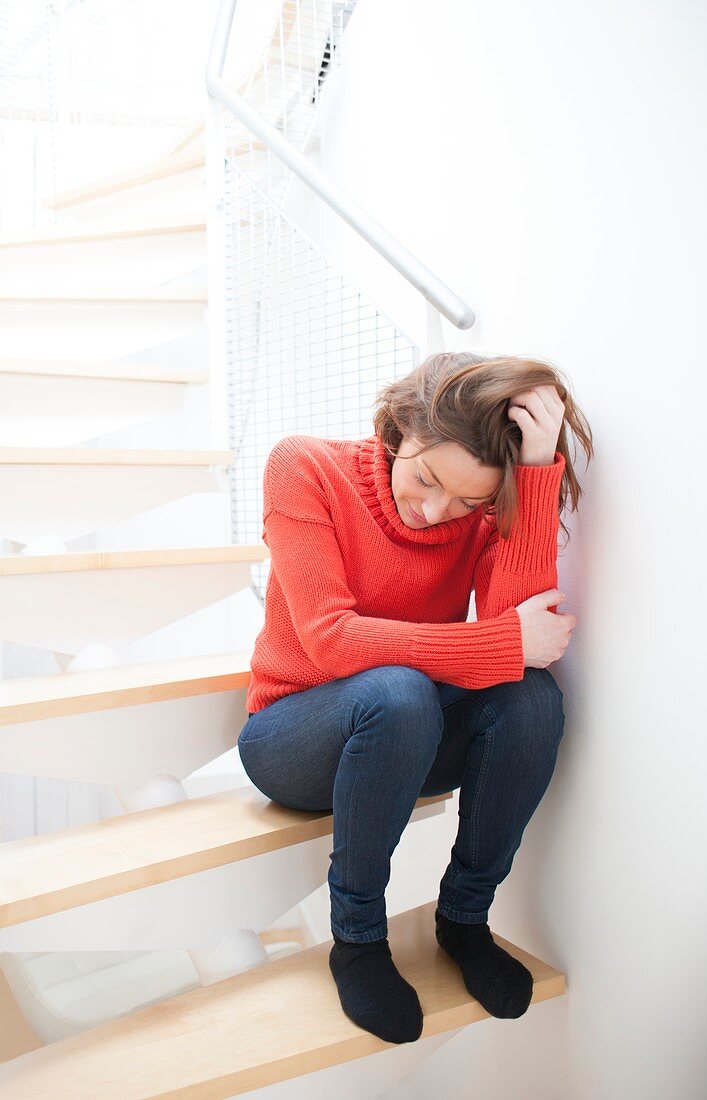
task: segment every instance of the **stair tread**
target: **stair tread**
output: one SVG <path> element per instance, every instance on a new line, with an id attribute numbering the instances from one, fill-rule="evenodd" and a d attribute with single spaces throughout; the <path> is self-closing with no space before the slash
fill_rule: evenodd
<path id="1" fill-rule="evenodd" d="M 157 223 L 153 222 L 141 224 L 123 225 L 112 223 L 101 226 L 44 229 L 22 234 L 0 234 L 0 248 L 30 245 L 80 242 L 161 234 L 192 232 L 205 232 L 207 223 L 203 220 L 188 219 L 180 221 L 176 220 L 166 223 Z"/>
<path id="2" fill-rule="evenodd" d="M 230 466 L 236 454 L 231 451 L 214 450 L 101 448 L 36 447 L 0 447 L 0 464 L 103 465 L 154 466 Z"/>
<path id="3" fill-rule="evenodd" d="M 45 207 L 57 209 L 102 196 L 111 192 L 170 175 L 205 167 L 204 152 L 185 155 L 170 155 L 105 177 L 97 178 L 91 181 L 46 197 L 42 202 Z"/>
<path id="4" fill-rule="evenodd" d="M 237 562 L 257 562 L 269 559 L 269 551 L 265 543 L 207 547 L 163 548 L 140 550 L 123 550 L 96 552 L 72 552 L 55 555 L 0 555 L 0 576 L 36 573 L 65 572 L 127 568 L 137 568 Z"/>
<path id="5" fill-rule="evenodd" d="M 247 686 L 250 680 L 250 649 L 220 653 L 141 662 L 113 667 L 10 678 L 0 681 L 0 726 L 66 715 L 92 712 L 117 707 L 238 689 Z"/>
<path id="6" fill-rule="evenodd" d="M 47 287 L 47 288 L 16 290 L 0 290 L 0 302 L 45 301 L 85 301 L 98 302 L 125 301 L 165 303 L 169 302 L 182 303 L 206 303 L 208 292 L 206 287 L 146 287 L 137 289 L 133 287 L 101 288 L 90 287 L 63 289 Z"/>
<path id="7" fill-rule="evenodd" d="M 3 883 L 0 893 L 0 927 L 7 927 L 36 918 L 268 852 L 331 834 L 333 825 L 331 811 L 305 812 L 278 805 L 251 785 L 123 815 L 1 844 Z M 450 793 L 417 799 L 416 807 L 434 804 L 452 797 Z"/>
<path id="8" fill-rule="evenodd" d="M 386 1050 L 394 1046 L 359 1028 L 343 1014 L 328 966 L 331 940 L 184 994 L 23 1055 L 0 1067 L 0 1094 L 19 1100 L 47 1093 L 57 1099 L 92 1095 L 123 1100 L 170 1095 L 184 1097 L 227 1097 Z M 467 992 L 458 967 L 437 944 L 434 933 L 434 902 L 430 902 L 388 918 L 388 938 L 397 967 L 418 991 L 424 1015 L 423 1039 L 490 1017 Z M 565 993 L 565 974 L 494 933 L 495 940 L 529 968 L 534 977 L 533 1004 Z"/>
<path id="9" fill-rule="evenodd" d="M 205 155 L 203 150 L 189 151 L 187 147 L 174 153 L 169 153 L 155 160 L 144 163 L 124 171 L 95 179 L 83 184 L 46 197 L 43 201 L 43 205 L 48 208 L 58 209 L 99 198 L 117 191 L 144 184 L 182 172 L 205 168 Z M 252 149 L 264 150 L 265 146 L 250 136 L 246 140 L 228 144 L 226 148 L 227 155 L 237 156 Z"/>
<path id="10" fill-rule="evenodd" d="M 0 359 L 0 374 L 48 375 L 66 377 L 74 377 L 154 382 L 189 383 L 204 383 L 208 381 L 208 372 L 188 367 L 154 364 L 68 361 L 7 357 Z"/>

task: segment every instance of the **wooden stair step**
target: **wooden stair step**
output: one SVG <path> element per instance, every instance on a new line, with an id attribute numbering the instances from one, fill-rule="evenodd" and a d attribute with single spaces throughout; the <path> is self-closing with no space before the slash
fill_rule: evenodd
<path id="1" fill-rule="evenodd" d="M 170 154 L 145 164 L 51 195 L 44 199 L 42 205 L 50 209 L 59 210 L 97 199 L 120 191 L 139 186 L 186 172 L 205 167 L 205 156 L 203 150 L 185 154 Z M 229 145 L 226 151 L 228 156 L 238 156 L 246 153 L 252 148 L 263 152 L 267 146 L 254 139 Z"/>
<path id="2" fill-rule="evenodd" d="M 205 125 L 203 119 L 201 119 L 196 123 L 173 145 L 163 153 L 163 156 L 175 156 L 183 153 L 186 148 L 205 134 Z"/>
<path id="3" fill-rule="evenodd" d="M 330 811 L 306 812 L 286 808 L 270 800 L 251 785 L 36 836 L 6 842 L 0 846 L 0 860 L 3 870 L 0 892 L 0 927 L 7 927 L 86 904 L 331 834 L 334 822 Z M 451 793 L 417 799 L 416 806 L 432 805 L 451 798 Z"/>
<path id="4" fill-rule="evenodd" d="M 0 290 L 0 303 L 42 302 L 121 303 L 160 304 L 206 304 L 208 293 L 206 287 L 171 287 L 119 288 L 97 288 L 73 288 L 65 290 L 54 288 L 12 291 L 8 290 Z"/>
<path id="5" fill-rule="evenodd" d="M 47 245 L 67 243 L 77 243 L 158 235 L 180 234 L 206 231 L 206 221 L 190 219 L 180 222 L 174 221 L 164 224 L 151 223 L 143 225 L 108 225 L 91 228 L 46 229 L 20 235 L 10 234 L 0 235 L 0 248 L 12 248 L 36 245 Z"/>
<path id="6" fill-rule="evenodd" d="M 236 454 L 232 451 L 200 450 L 116 449 L 97 448 L 26 447 L 0 447 L 0 464 L 84 465 L 139 466 L 230 466 Z"/>
<path id="7" fill-rule="evenodd" d="M 0 359 L 0 375 L 47 375 L 52 376 L 151 382 L 162 382 L 182 384 L 202 384 L 208 381 L 208 372 L 188 367 L 155 364 L 67 361 L 6 357 Z"/>
<path id="8" fill-rule="evenodd" d="M 267 546 L 263 543 L 208 547 L 196 547 L 124 551 L 78 552 L 55 555 L 0 555 L 0 575 L 64 572 L 132 568 L 144 568 L 238 562 L 255 562 L 267 560 L 270 556 Z"/>
<path id="9" fill-rule="evenodd" d="M 173 175 L 203 167 L 205 162 L 203 152 L 189 155 L 166 156 L 158 160 L 75 187 L 54 194 L 43 199 L 43 206 L 54 210 L 64 209 L 82 202 L 101 197 L 127 188 L 144 184 Z"/>
<path id="10" fill-rule="evenodd" d="M 394 1047 L 352 1023 L 342 1011 L 328 964 L 331 940 L 202 988 L 191 991 L 20 1056 L 0 1067 L 0 1097 L 21 1100 L 47 1095 L 56 1100 L 143 1100 L 148 1097 L 225 1098 L 361 1058 Z M 468 994 L 457 966 L 435 942 L 433 901 L 388 918 L 390 950 L 401 973 L 417 989 L 424 1015 L 423 1039 L 488 1018 L 489 1014 Z M 534 974 L 533 1004 L 565 993 L 565 974 L 494 933 L 495 941 L 521 961 Z"/>
<path id="11" fill-rule="evenodd" d="M 158 660 L 97 669 L 69 671 L 0 680 L 0 727 L 62 716 L 89 713 L 129 706 L 247 688 L 250 681 L 250 649 L 223 653 Z"/>

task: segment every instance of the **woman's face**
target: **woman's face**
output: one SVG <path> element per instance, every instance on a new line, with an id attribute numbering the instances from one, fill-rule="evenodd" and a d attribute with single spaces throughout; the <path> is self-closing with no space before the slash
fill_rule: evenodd
<path id="1" fill-rule="evenodd" d="M 456 442 L 445 442 L 414 458 L 405 457 L 419 449 L 420 442 L 413 437 L 405 437 L 392 464 L 391 488 L 398 513 L 405 524 L 412 529 L 421 529 L 438 523 L 460 518 L 490 499 L 501 485 L 503 472 L 500 468 L 484 466 Z"/>

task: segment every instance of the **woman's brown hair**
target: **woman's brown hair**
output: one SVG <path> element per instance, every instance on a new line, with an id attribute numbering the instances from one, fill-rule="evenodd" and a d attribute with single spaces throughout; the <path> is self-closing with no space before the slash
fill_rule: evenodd
<path id="1" fill-rule="evenodd" d="M 501 537 L 507 538 L 513 529 L 518 509 L 518 495 L 514 473 L 522 442 L 522 431 L 518 424 L 507 416 L 510 400 L 535 386 L 549 384 L 556 387 L 566 408 L 556 448 L 567 460 L 560 487 L 559 513 L 563 513 L 568 495 L 574 512 L 583 491 L 576 476 L 568 448 L 569 433 L 579 440 L 589 462 L 594 453 L 591 428 L 570 393 L 570 383 L 558 368 L 540 360 L 507 356 L 485 357 L 469 352 L 433 354 L 406 376 L 387 385 L 376 397 L 373 421 L 376 432 L 393 460 L 404 437 L 413 437 L 421 442 L 421 447 L 412 458 L 445 442 L 457 442 L 483 465 L 503 469 L 502 482 L 492 501 L 484 506 L 484 514 L 494 516 Z M 560 518 L 560 524 L 569 541 L 569 531 Z M 576 442 L 572 448 L 577 459 Z"/>

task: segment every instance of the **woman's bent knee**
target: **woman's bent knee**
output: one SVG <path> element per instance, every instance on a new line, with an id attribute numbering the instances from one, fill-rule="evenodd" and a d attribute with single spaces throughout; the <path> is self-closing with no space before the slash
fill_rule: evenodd
<path id="1" fill-rule="evenodd" d="M 358 701 L 369 709 L 383 710 L 387 723 L 393 723 L 397 717 L 406 727 L 412 717 L 417 725 L 443 728 L 443 716 L 438 690 L 430 677 L 415 668 L 397 665 L 375 667 L 367 672 L 367 690 L 365 695 L 357 693 Z"/>
<path id="2" fill-rule="evenodd" d="M 538 744 L 544 736 L 554 745 L 562 738 L 564 730 L 563 694 L 549 670 L 545 668 L 526 667 L 523 680 L 497 685 L 500 689 L 489 701 L 497 716 L 502 712 L 517 733 L 524 727 Z"/>
<path id="3" fill-rule="evenodd" d="M 359 734 L 348 740 L 345 751 L 349 753 L 364 751 L 365 746 L 381 739 L 392 762 L 401 758 L 410 762 L 434 752 L 441 738 L 444 726 L 444 717 L 436 685 L 426 674 L 407 666 L 390 665 L 377 667 L 366 672 L 357 686 L 356 701 L 352 711 L 352 734 Z M 372 733 L 376 735 L 373 742 L 369 739 Z"/>

